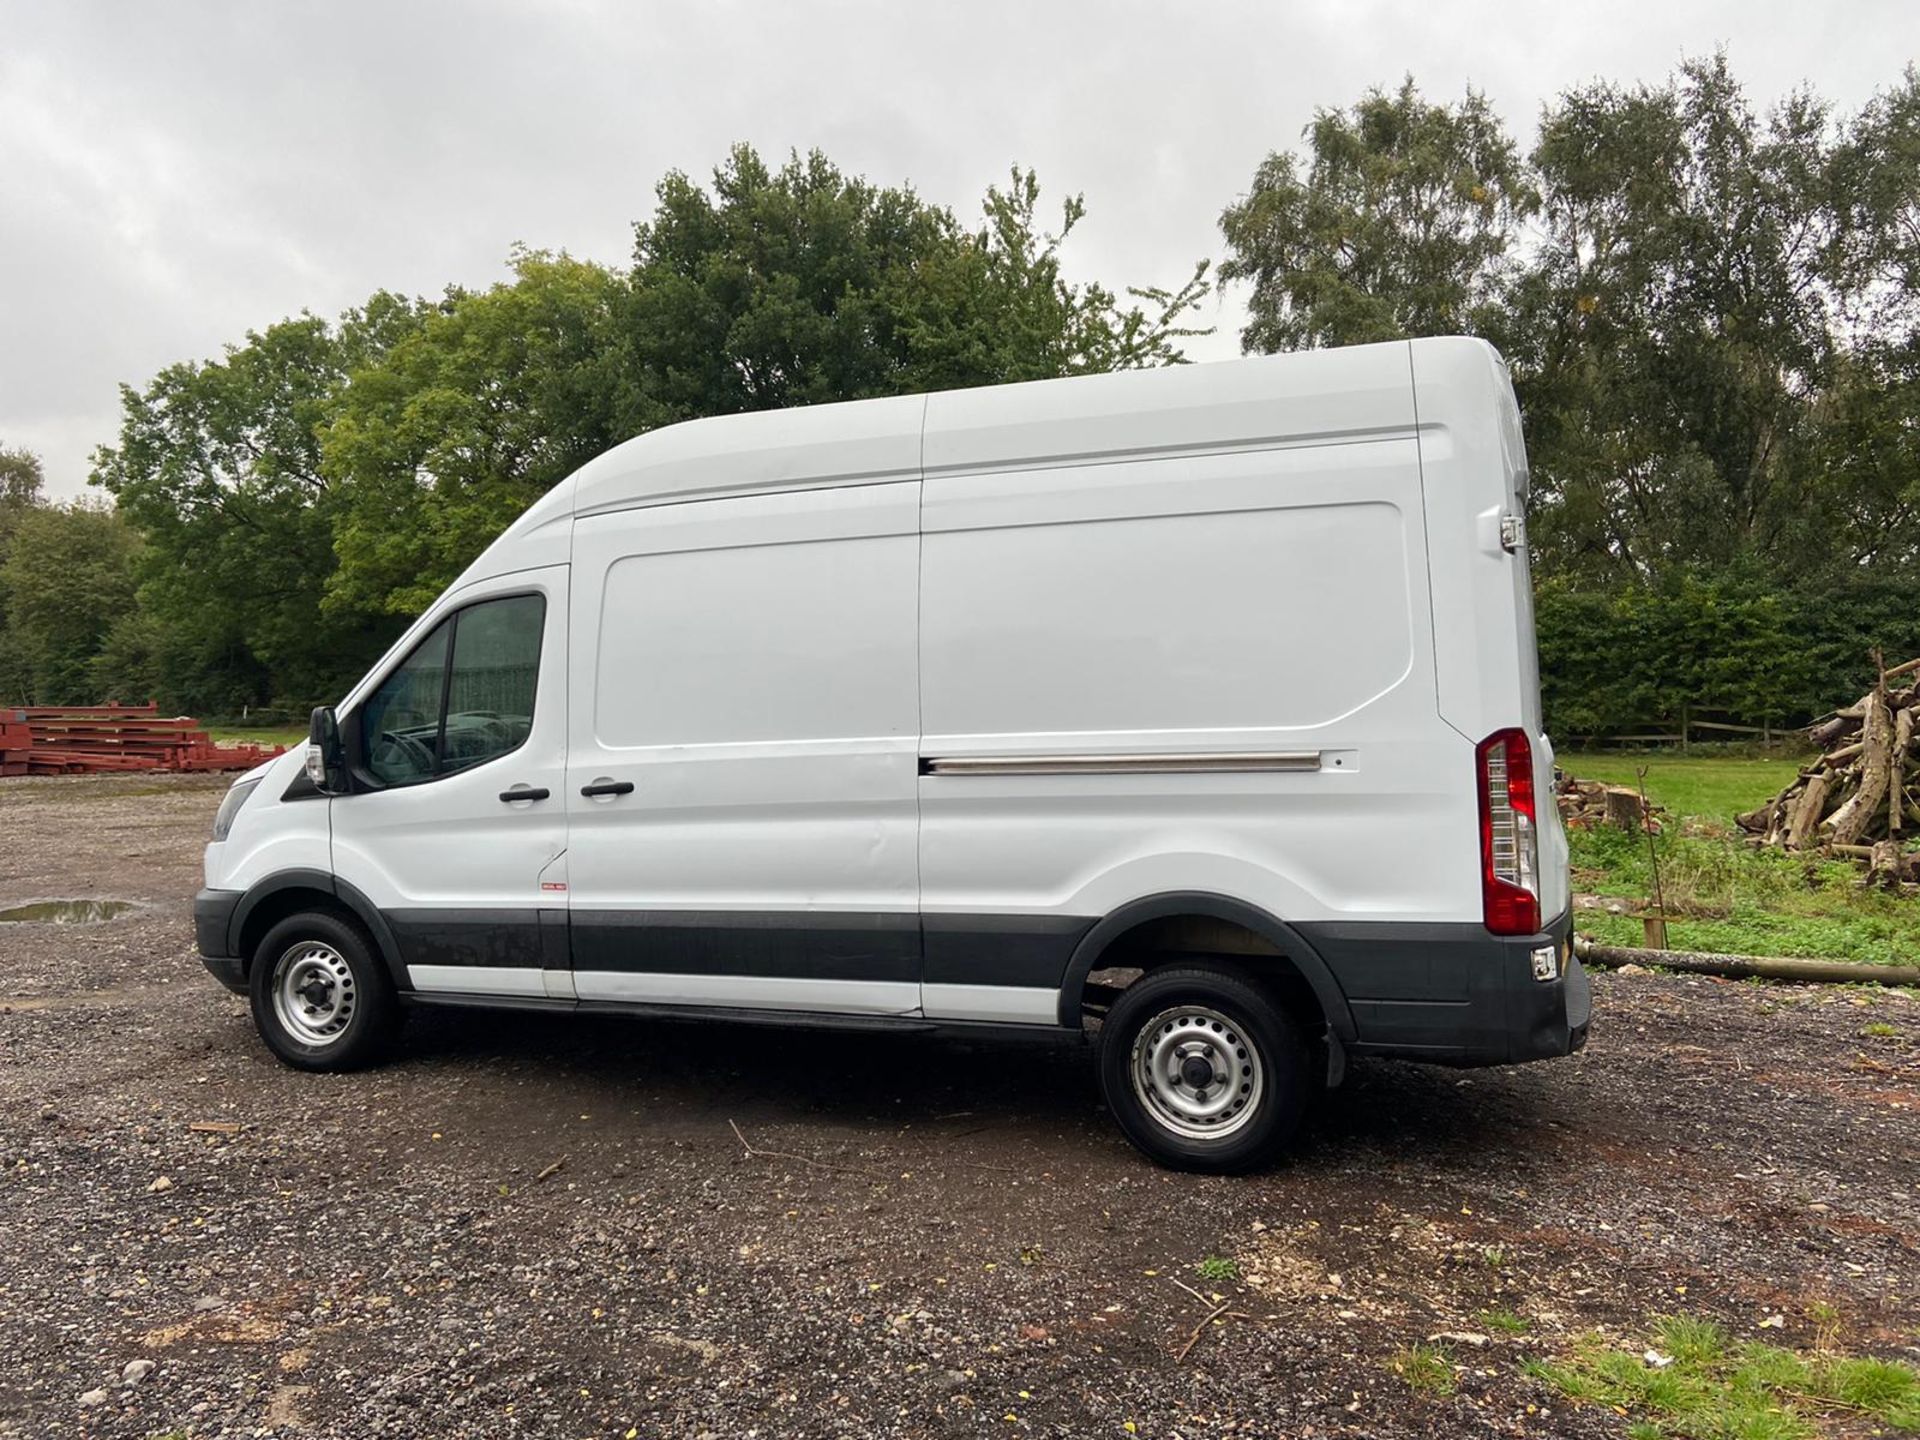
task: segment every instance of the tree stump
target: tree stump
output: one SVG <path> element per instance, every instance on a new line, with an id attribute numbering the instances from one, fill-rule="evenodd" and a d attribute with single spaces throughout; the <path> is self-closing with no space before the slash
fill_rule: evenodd
<path id="1" fill-rule="evenodd" d="M 1637 834 L 1643 830 L 1646 817 L 1645 807 L 1637 791 L 1621 786 L 1607 786 L 1604 793 L 1604 822 L 1609 826 Z"/>

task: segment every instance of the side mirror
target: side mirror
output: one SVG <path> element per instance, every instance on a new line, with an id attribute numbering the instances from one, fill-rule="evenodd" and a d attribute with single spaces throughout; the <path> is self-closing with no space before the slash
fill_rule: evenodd
<path id="1" fill-rule="evenodd" d="M 312 710 L 305 766 L 306 777 L 319 791 L 330 795 L 347 793 L 350 788 L 340 727 L 332 707 L 321 706 Z"/>

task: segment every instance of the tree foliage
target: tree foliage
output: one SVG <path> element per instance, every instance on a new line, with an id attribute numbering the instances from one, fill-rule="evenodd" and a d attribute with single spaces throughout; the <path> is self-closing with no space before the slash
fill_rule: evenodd
<path id="1" fill-rule="evenodd" d="M 0 599 L 6 618 L 0 680 L 19 702 L 46 704 L 88 703 L 95 693 L 92 661 L 114 624 L 134 610 L 133 560 L 140 538 L 114 511 L 100 506 L 28 504 L 15 517 L 4 563 L 0 565 Z"/>
<path id="2" fill-rule="evenodd" d="M 320 436 L 320 472 L 337 498 L 325 513 L 339 565 L 326 580 L 326 614 L 410 616 L 426 606 L 514 517 L 567 474 L 622 437 L 615 427 L 613 405 L 619 377 L 611 327 L 622 280 L 603 267 L 561 255 L 522 251 L 513 256 L 514 280 L 481 292 L 455 294 L 363 368 L 333 401 Z"/>
<path id="3" fill-rule="evenodd" d="M 1483 96 L 1471 90 L 1457 106 L 1430 104 L 1408 77 L 1396 92 L 1371 91 L 1348 111 L 1322 110 L 1308 130 L 1309 158 L 1276 151 L 1260 165 L 1248 194 L 1224 212 L 1221 223 L 1231 256 L 1221 267 L 1222 278 L 1250 282 L 1247 350 L 1268 351 L 1485 330 L 1505 274 L 1518 223 L 1538 205 L 1530 177 L 1513 142 Z"/>
<path id="4" fill-rule="evenodd" d="M 1039 183 L 1033 172 L 1014 169 L 1008 188 L 988 189 L 983 228 L 969 232 L 951 211 L 922 200 L 909 188 L 880 187 L 842 172 L 817 150 L 772 170 L 751 147 L 738 146 L 713 176 L 711 193 L 679 173 L 661 183 L 654 217 L 636 227 L 635 267 L 622 317 L 626 383 L 622 416 L 628 431 L 690 417 L 1170 363 L 1180 358 L 1181 319 L 1208 291 L 1203 262 L 1180 290 L 1131 289 L 1128 304 L 1100 284 L 1071 285 L 1062 275 L 1061 246 L 1085 212 L 1080 196 L 1065 201 L 1059 231 L 1046 233 L 1038 219 Z"/>
<path id="5" fill-rule="evenodd" d="M 147 540 L 140 566 L 142 604 L 166 672 L 178 678 L 168 695 L 176 703 L 223 714 L 282 695 L 309 696 L 352 676 L 383 649 L 396 627 L 355 614 L 322 610 L 321 601 L 336 569 L 334 527 L 344 499 L 324 471 L 321 440 L 350 378 L 423 323 L 434 308 L 380 293 L 335 324 L 307 315 L 268 327 L 213 362 L 171 365 L 140 391 L 124 388 L 120 443 L 96 452 L 94 478 Z"/>

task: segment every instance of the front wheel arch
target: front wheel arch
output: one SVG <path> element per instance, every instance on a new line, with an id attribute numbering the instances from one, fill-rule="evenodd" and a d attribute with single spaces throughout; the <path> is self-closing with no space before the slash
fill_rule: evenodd
<path id="1" fill-rule="evenodd" d="M 332 910 L 356 921 L 368 936 L 395 989 L 404 992 L 412 989 L 395 935 L 378 908 L 354 886 L 326 872 L 312 869 L 292 869 L 269 874 L 248 887 L 229 922 L 229 950 L 250 971 L 259 940 L 286 916 L 308 910 Z"/>

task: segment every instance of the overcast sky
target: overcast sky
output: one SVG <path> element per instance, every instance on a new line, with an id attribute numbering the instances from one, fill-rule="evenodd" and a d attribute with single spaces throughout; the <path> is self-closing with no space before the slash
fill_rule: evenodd
<path id="1" fill-rule="evenodd" d="M 92 448 L 117 434 L 118 389 L 304 308 L 331 316 L 381 287 L 416 293 L 496 281 L 514 241 L 622 264 L 660 176 L 676 167 L 703 178 L 736 139 L 774 155 L 818 145 L 849 171 L 915 188 L 974 220 L 980 194 L 1015 162 L 1037 167 L 1051 198 L 1083 191 L 1090 211 L 1070 250 L 1075 274 L 1113 283 L 1179 283 L 1194 259 L 1218 256 L 1217 218 L 1270 149 L 1295 146 L 1312 114 L 1411 72 L 1431 98 L 1480 87 L 1526 143 L 1544 99 L 1594 77 L 1658 80 L 1682 59 L 1725 45 L 1751 96 L 1762 103 L 1803 82 L 1849 110 L 1892 81 L 1920 48 L 1917 0 L 1861 0 L 1832 8 L 1771 0 L 1564 5 L 1497 3 L 1092 4 L 1050 0 L 870 4 L 410 3 L 106 3 L 0 0 L 0 442 L 40 451 L 55 495 L 82 491 Z M 1208 312 L 1219 333 L 1188 348 L 1199 359 L 1236 354 L 1240 304 L 1232 293 Z"/>

